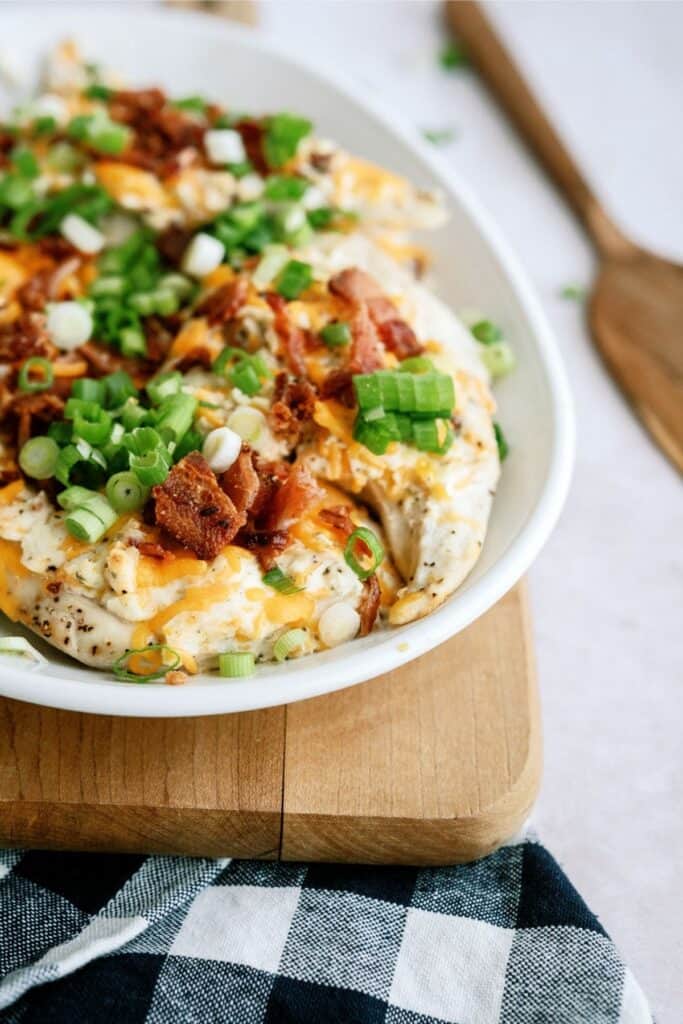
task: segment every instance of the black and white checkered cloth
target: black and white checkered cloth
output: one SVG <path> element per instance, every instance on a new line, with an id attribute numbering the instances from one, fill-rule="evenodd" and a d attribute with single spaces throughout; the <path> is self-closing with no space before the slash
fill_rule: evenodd
<path id="1" fill-rule="evenodd" d="M 0 1020 L 8 1024 L 139 1024 L 207 1024 L 215 1021 L 230 1024 L 442 1024 L 652 1024 L 642 992 L 606 934 L 548 853 L 535 839 L 527 837 L 476 863 L 458 867 L 427 869 L 288 864 L 158 857 L 12 852 L 0 853 Z"/>

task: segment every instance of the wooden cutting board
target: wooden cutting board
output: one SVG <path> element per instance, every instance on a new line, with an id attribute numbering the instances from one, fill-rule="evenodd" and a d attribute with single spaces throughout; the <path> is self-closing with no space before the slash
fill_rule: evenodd
<path id="1" fill-rule="evenodd" d="M 0 846 L 162 853 L 378 863 L 443 864 L 472 859 L 491 851 L 520 827 L 532 806 L 539 783 L 541 756 L 538 704 L 524 589 L 520 585 L 467 630 L 424 657 L 373 681 L 305 702 L 243 714 L 186 719 L 138 719 L 95 716 L 43 708 L 11 700 L 0 700 Z"/>

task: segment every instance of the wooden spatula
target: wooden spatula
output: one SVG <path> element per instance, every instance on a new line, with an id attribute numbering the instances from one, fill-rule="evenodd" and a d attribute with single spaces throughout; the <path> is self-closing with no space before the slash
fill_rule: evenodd
<path id="1" fill-rule="evenodd" d="M 446 18 L 469 57 L 582 222 L 598 250 L 601 264 L 589 306 L 589 320 L 594 340 L 609 369 L 654 439 L 679 470 L 683 473 L 683 268 L 644 250 L 624 236 L 608 216 L 539 105 L 478 4 L 469 0 L 450 0 L 446 4 Z"/>

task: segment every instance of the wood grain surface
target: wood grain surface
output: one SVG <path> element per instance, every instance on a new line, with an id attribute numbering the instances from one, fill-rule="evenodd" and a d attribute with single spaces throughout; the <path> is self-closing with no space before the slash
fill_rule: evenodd
<path id="1" fill-rule="evenodd" d="M 519 828 L 533 803 L 540 775 L 540 740 L 537 698 L 523 588 L 516 588 L 483 618 L 433 652 L 379 679 L 330 695 L 283 707 L 243 714 L 187 719 L 125 719 L 57 711 L 9 700 L 0 700 L 0 845 L 52 848 L 385 863 L 447 863 L 470 859 L 490 851 Z"/>

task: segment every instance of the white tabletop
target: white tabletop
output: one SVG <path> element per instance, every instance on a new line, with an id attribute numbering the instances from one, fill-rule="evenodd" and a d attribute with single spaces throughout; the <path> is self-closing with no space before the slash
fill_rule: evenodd
<path id="1" fill-rule="evenodd" d="M 543 838 L 622 951 L 647 994 L 660 1024 L 678 1024 L 683 1004 L 683 957 L 679 874 L 683 860 L 682 775 L 683 671 L 681 562 L 683 515 L 680 480 L 651 444 L 612 385 L 590 345 L 581 306 L 558 297 L 562 284 L 590 282 L 594 261 L 586 239 L 471 72 L 444 74 L 434 59 L 440 37 L 437 5 L 430 2 L 280 3 L 264 5 L 263 26 L 297 50 L 311 49 L 394 101 L 407 118 L 426 128 L 455 127 L 458 136 L 444 153 L 497 218 L 535 284 L 560 341 L 573 384 L 579 432 L 575 482 L 560 525 L 530 575 L 544 714 L 546 773 L 535 822 Z M 504 3 L 493 8 L 495 20 L 590 177 L 624 227 L 645 244 L 683 260 L 683 134 L 681 130 L 683 7 L 681 3 Z"/>

